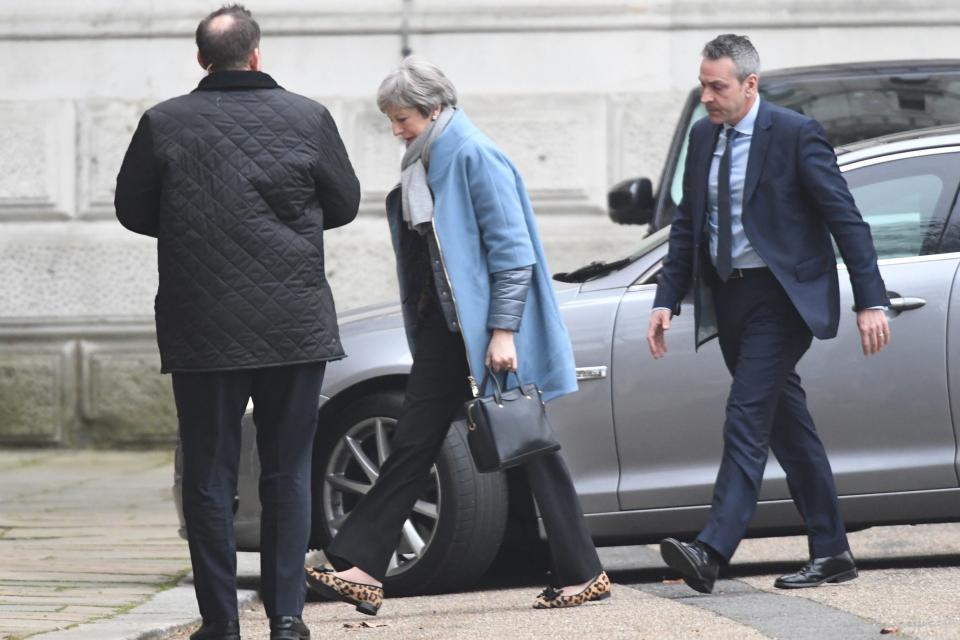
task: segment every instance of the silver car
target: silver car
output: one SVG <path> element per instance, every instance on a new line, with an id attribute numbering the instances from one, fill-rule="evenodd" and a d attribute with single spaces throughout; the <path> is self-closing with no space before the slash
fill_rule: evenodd
<path id="1" fill-rule="evenodd" d="M 960 422 L 952 413 L 960 401 L 960 213 L 955 212 L 960 181 L 960 127 L 906 133 L 838 149 L 839 163 L 863 215 L 871 226 L 892 305 L 888 313 L 893 339 L 889 349 L 868 361 L 861 355 L 850 288 L 843 265 L 839 264 L 843 316 L 838 339 L 815 343 L 800 365 L 811 409 L 830 456 L 847 526 L 852 530 L 876 525 L 960 520 L 960 488 L 957 459 Z M 722 415 L 730 381 L 715 340 L 694 353 L 692 306 L 687 301 L 670 332 L 670 351 L 665 360 L 654 364 L 645 344 L 646 327 L 669 231 L 668 226 L 645 239 L 630 258 L 568 274 L 556 291 L 574 346 L 581 391 L 548 404 L 549 416 L 559 436 L 595 541 L 600 545 L 651 542 L 665 535 L 692 536 L 705 520 L 721 455 Z M 342 339 L 350 358 L 330 365 L 324 383 L 314 457 L 313 545 L 321 549 L 359 499 L 370 487 L 390 449 L 390 433 L 401 411 L 405 380 L 411 361 L 396 304 L 342 314 Z M 515 548 L 536 546 L 542 534 L 522 472 L 482 474 L 473 467 L 462 426 L 454 423 L 391 563 L 386 587 L 395 594 L 449 591 L 473 584 L 492 564 L 504 539 Z M 802 526 L 778 463 L 771 457 L 750 536 L 799 533 Z M 244 418 L 244 441 L 236 525 L 239 546 L 256 550 L 259 540 L 258 466 L 250 413 Z"/>

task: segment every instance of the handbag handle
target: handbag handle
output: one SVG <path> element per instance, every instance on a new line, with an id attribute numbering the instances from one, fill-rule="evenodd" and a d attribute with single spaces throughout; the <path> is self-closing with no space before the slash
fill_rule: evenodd
<path id="1" fill-rule="evenodd" d="M 504 377 L 503 386 L 500 382 L 498 373 L 495 372 L 487 365 L 485 374 L 481 382 L 480 387 L 481 394 L 485 391 L 488 380 L 492 379 L 494 383 L 495 387 L 493 394 L 498 406 L 502 406 L 502 398 L 503 388 L 508 383 L 511 372 L 517 380 L 518 388 L 522 388 L 523 383 L 519 377 L 517 371 L 509 370 L 505 372 Z"/>

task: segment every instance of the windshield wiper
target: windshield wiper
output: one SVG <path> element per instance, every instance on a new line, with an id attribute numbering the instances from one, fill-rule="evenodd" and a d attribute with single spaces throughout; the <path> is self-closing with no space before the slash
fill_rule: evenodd
<path id="1" fill-rule="evenodd" d="M 633 262 L 635 258 L 629 257 L 611 262 L 595 261 L 577 269 L 569 272 L 561 272 L 553 275 L 553 279 L 561 282 L 570 283 L 581 283 L 608 273 L 622 269 Z"/>

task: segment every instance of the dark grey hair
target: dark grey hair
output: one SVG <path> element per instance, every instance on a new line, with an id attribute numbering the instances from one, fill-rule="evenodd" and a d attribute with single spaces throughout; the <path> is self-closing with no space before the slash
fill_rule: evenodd
<path id="1" fill-rule="evenodd" d="M 717 60 L 730 57 L 737 69 L 739 82 L 743 82 L 751 74 L 760 75 L 760 56 L 747 36 L 741 36 L 733 34 L 723 34 L 716 37 L 705 45 L 702 52 L 703 57 L 710 60 Z"/>
<path id="2" fill-rule="evenodd" d="M 260 45 L 260 29 L 258 23 L 254 20 L 250 11 L 240 4 L 233 4 L 224 6 L 205 17 L 199 24 L 196 31 L 196 41 L 200 57 L 204 64 L 214 71 L 246 68 L 251 53 Z M 228 16 L 232 18 L 223 27 L 215 30 L 210 28 L 212 22 L 220 16 Z"/>
<path id="3" fill-rule="evenodd" d="M 414 108 L 426 118 L 438 107 L 457 106 L 457 93 L 453 84 L 437 66 L 417 56 L 407 56 L 382 82 L 377 93 L 377 106 L 384 114 L 389 107 Z"/>

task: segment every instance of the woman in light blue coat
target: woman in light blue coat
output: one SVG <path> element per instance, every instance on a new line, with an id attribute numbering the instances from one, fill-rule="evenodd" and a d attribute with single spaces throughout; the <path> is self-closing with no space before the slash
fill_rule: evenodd
<path id="1" fill-rule="evenodd" d="M 392 441 L 392 451 L 371 491 L 360 500 L 325 551 L 336 571 L 308 571 L 308 582 L 316 591 L 354 604 L 362 613 L 375 614 L 383 600 L 382 584 L 389 561 L 456 412 L 469 397 L 484 393 L 477 388 L 486 369 L 518 371 L 521 380 L 538 384 L 546 400 L 577 391 L 572 347 L 555 299 L 532 208 L 522 181 L 511 161 L 458 109 L 455 87 L 436 66 L 411 56 L 381 83 L 377 104 L 407 145 L 398 186 L 387 197 L 387 212 L 396 258 L 405 325 L 413 359 L 403 410 Z M 558 452 L 536 457 L 524 466 L 549 539 L 554 582 L 533 601 L 536 608 L 569 607 L 610 596 L 609 580 L 602 570 L 568 471 Z"/>

